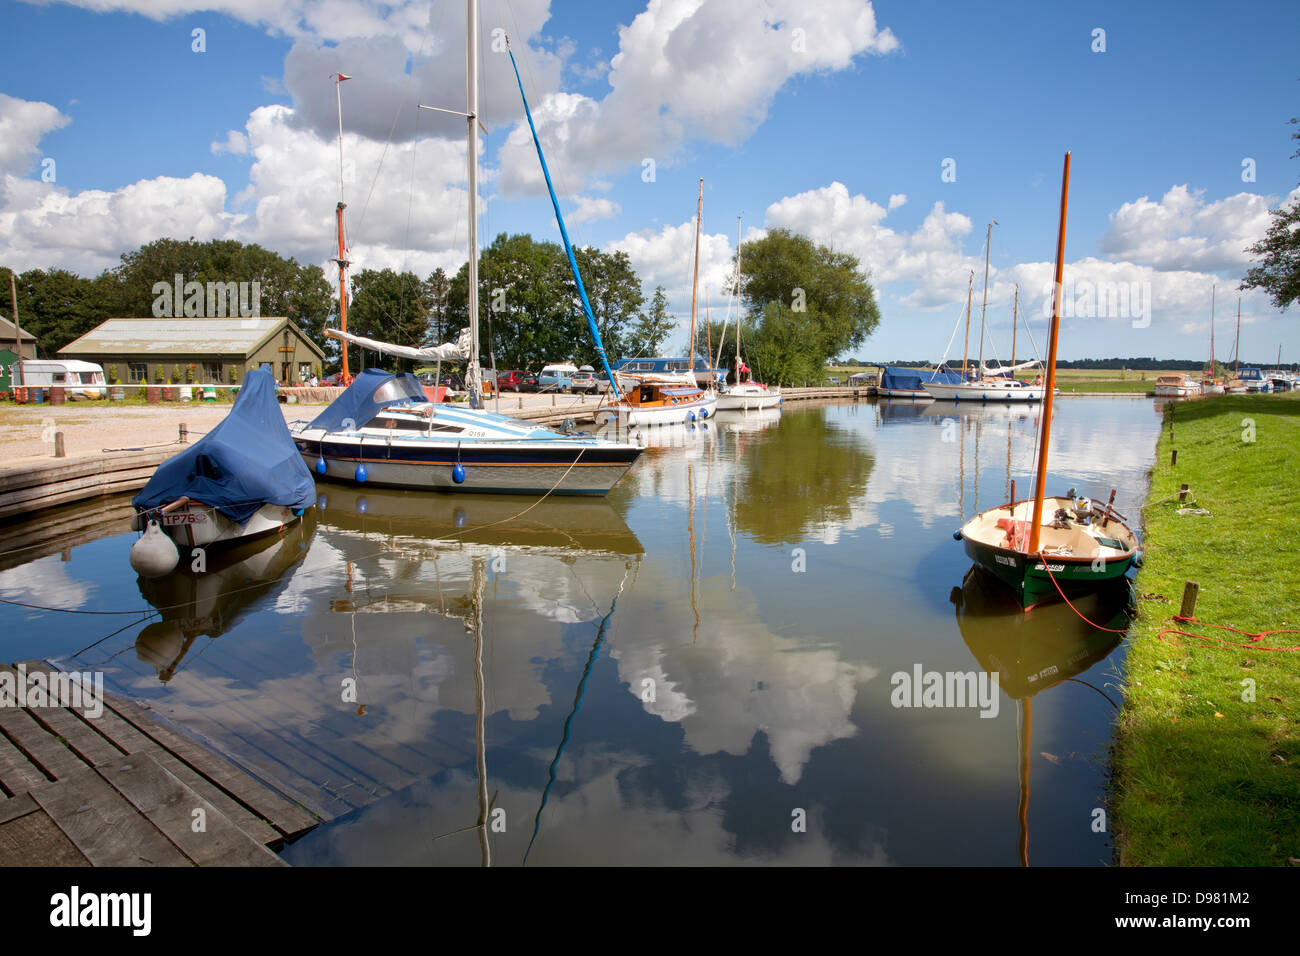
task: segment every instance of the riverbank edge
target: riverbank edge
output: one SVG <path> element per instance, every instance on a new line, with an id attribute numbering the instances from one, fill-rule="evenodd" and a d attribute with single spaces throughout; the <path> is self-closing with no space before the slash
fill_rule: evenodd
<path id="1" fill-rule="evenodd" d="M 1204 626 L 1211 622 L 1253 632 L 1300 627 L 1300 493 L 1300 395 L 1231 396 L 1166 406 L 1143 515 L 1145 563 L 1137 578 L 1139 615 L 1127 637 L 1124 696 L 1112 748 L 1111 801 L 1116 862 L 1122 866 L 1251 866 L 1296 864 L 1300 854 L 1300 652 L 1274 652 L 1230 646 L 1204 646 L 1200 639 L 1165 632 L 1171 628 L 1256 646 L 1289 647 L 1300 645 L 1300 634 L 1275 634 L 1255 643 L 1243 635 Z M 1175 623 L 1186 580 L 1200 585 L 1195 624 Z M 1183 482 L 1191 486 L 1190 502 L 1179 504 L 1176 494 Z M 1211 515 L 1176 515 L 1181 506 L 1207 509 Z"/>

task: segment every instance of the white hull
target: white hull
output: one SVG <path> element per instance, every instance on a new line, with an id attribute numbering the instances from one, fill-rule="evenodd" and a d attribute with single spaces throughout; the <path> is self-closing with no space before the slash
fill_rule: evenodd
<path id="1" fill-rule="evenodd" d="M 1180 386 L 1158 385 L 1154 387 L 1154 394 L 1158 397 L 1192 397 L 1202 394 L 1202 389 L 1198 386 Z"/>
<path id="2" fill-rule="evenodd" d="M 1201 389 L 1201 393 L 1204 395 L 1221 395 L 1225 393 L 1225 386 L 1218 384 L 1202 384 Z"/>
<path id="3" fill-rule="evenodd" d="M 191 502 L 157 518 L 163 531 L 181 548 L 222 546 L 281 531 L 300 518 L 292 507 L 267 504 L 258 509 L 242 527 L 213 508 L 196 502 Z M 132 521 L 132 530 L 142 530 L 142 514 L 137 514 Z"/>
<path id="4" fill-rule="evenodd" d="M 716 406 L 718 411 L 749 411 L 775 408 L 781 404 L 782 398 L 779 389 L 770 389 L 760 385 L 745 383 L 730 388 L 718 396 Z"/>
<path id="5" fill-rule="evenodd" d="M 713 416 L 718 404 L 718 399 L 716 395 L 709 394 L 696 401 L 676 405 L 643 408 L 618 404 L 596 414 L 597 425 L 609 421 L 616 415 L 620 427 L 641 427 L 690 423 Z"/>
<path id="6" fill-rule="evenodd" d="M 925 389 L 905 389 L 883 388 L 877 388 L 877 395 L 881 397 L 907 399 L 917 400 L 924 399 L 930 399 L 934 398 Z"/>
<path id="7" fill-rule="evenodd" d="M 984 382 L 977 383 L 951 384 L 930 383 L 925 387 L 932 398 L 942 401 L 964 401 L 1005 403 L 1010 402 L 1041 402 L 1043 398 L 1044 388 L 1040 386 L 1016 385 L 1006 385 Z"/>
<path id="8" fill-rule="evenodd" d="M 453 478 L 454 465 L 414 461 L 388 460 L 367 457 L 364 461 L 366 472 L 365 482 L 357 481 L 358 459 L 326 458 L 326 472 L 321 477 L 354 484 L 425 491 L 518 494 L 605 495 L 626 473 L 631 464 L 578 463 L 540 464 L 496 464 L 463 462 L 464 480 L 458 484 Z M 306 450 L 302 457 L 309 467 L 315 469 L 318 455 Z"/>

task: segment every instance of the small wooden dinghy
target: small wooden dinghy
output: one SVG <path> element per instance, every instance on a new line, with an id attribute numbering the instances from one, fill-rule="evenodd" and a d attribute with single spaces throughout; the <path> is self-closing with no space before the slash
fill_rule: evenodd
<path id="1" fill-rule="evenodd" d="M 1064 259 L 1064 245 L 1070 162 L 1069 152 L 1064 161 L 1053 305 L 1043 411 L 1041 419 L 1034 498 L 1016 503 L 1013 482 L 1011 502 L 973 516 L 955 535 L 973 560 L 1004 583 L 1027 610 L 1042 602 L 1097 590 L 1123 576 L 1138 559 L 1138 539 L 1113 507 L 1115 491 L 1103 510 L 1071 491 L 1068 496 L 1044 496 L 1050 443 Z"/>

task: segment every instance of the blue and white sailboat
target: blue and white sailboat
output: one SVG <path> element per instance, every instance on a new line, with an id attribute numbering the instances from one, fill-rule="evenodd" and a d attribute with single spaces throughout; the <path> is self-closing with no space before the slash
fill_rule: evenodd
<path id="1" fill-rule="evenodd" d="M 470 394 L 469 407 L 429 401 L 415 376 L 367 370 L 313 422 L 295 422 L 291 429 L 301 455 L 317 475 L 341 481 L 422 490 L 532 494 L 605 495 L 642 453 L 638 446 L 591 437 L 569 436 L 485 410 L 483 405 L 478 328 L 477 152 L 478 102 L 478 0 L 467 0 L 467 157 L 469 204 L 468 309 L 470 325 L 457 342 L 429 348 L 414 348 L 381 342 L 330 329 L 326 335 L 383 353 L 421 360 L 464 360 L 467 364 L 466 384 Z M 534 127 L 534 139 L 552 199 L 568 259 L 593 340 L 608 375 L 609 366 Z"/>

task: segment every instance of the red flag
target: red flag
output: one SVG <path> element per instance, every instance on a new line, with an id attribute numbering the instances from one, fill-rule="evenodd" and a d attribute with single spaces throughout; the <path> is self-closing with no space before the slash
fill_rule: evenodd
<path id="1" fill-rule="evenodd" d="M 337 81 L 340 82 L 351 79 L 351 76 L 339 73 L 337 76 Z"/>

